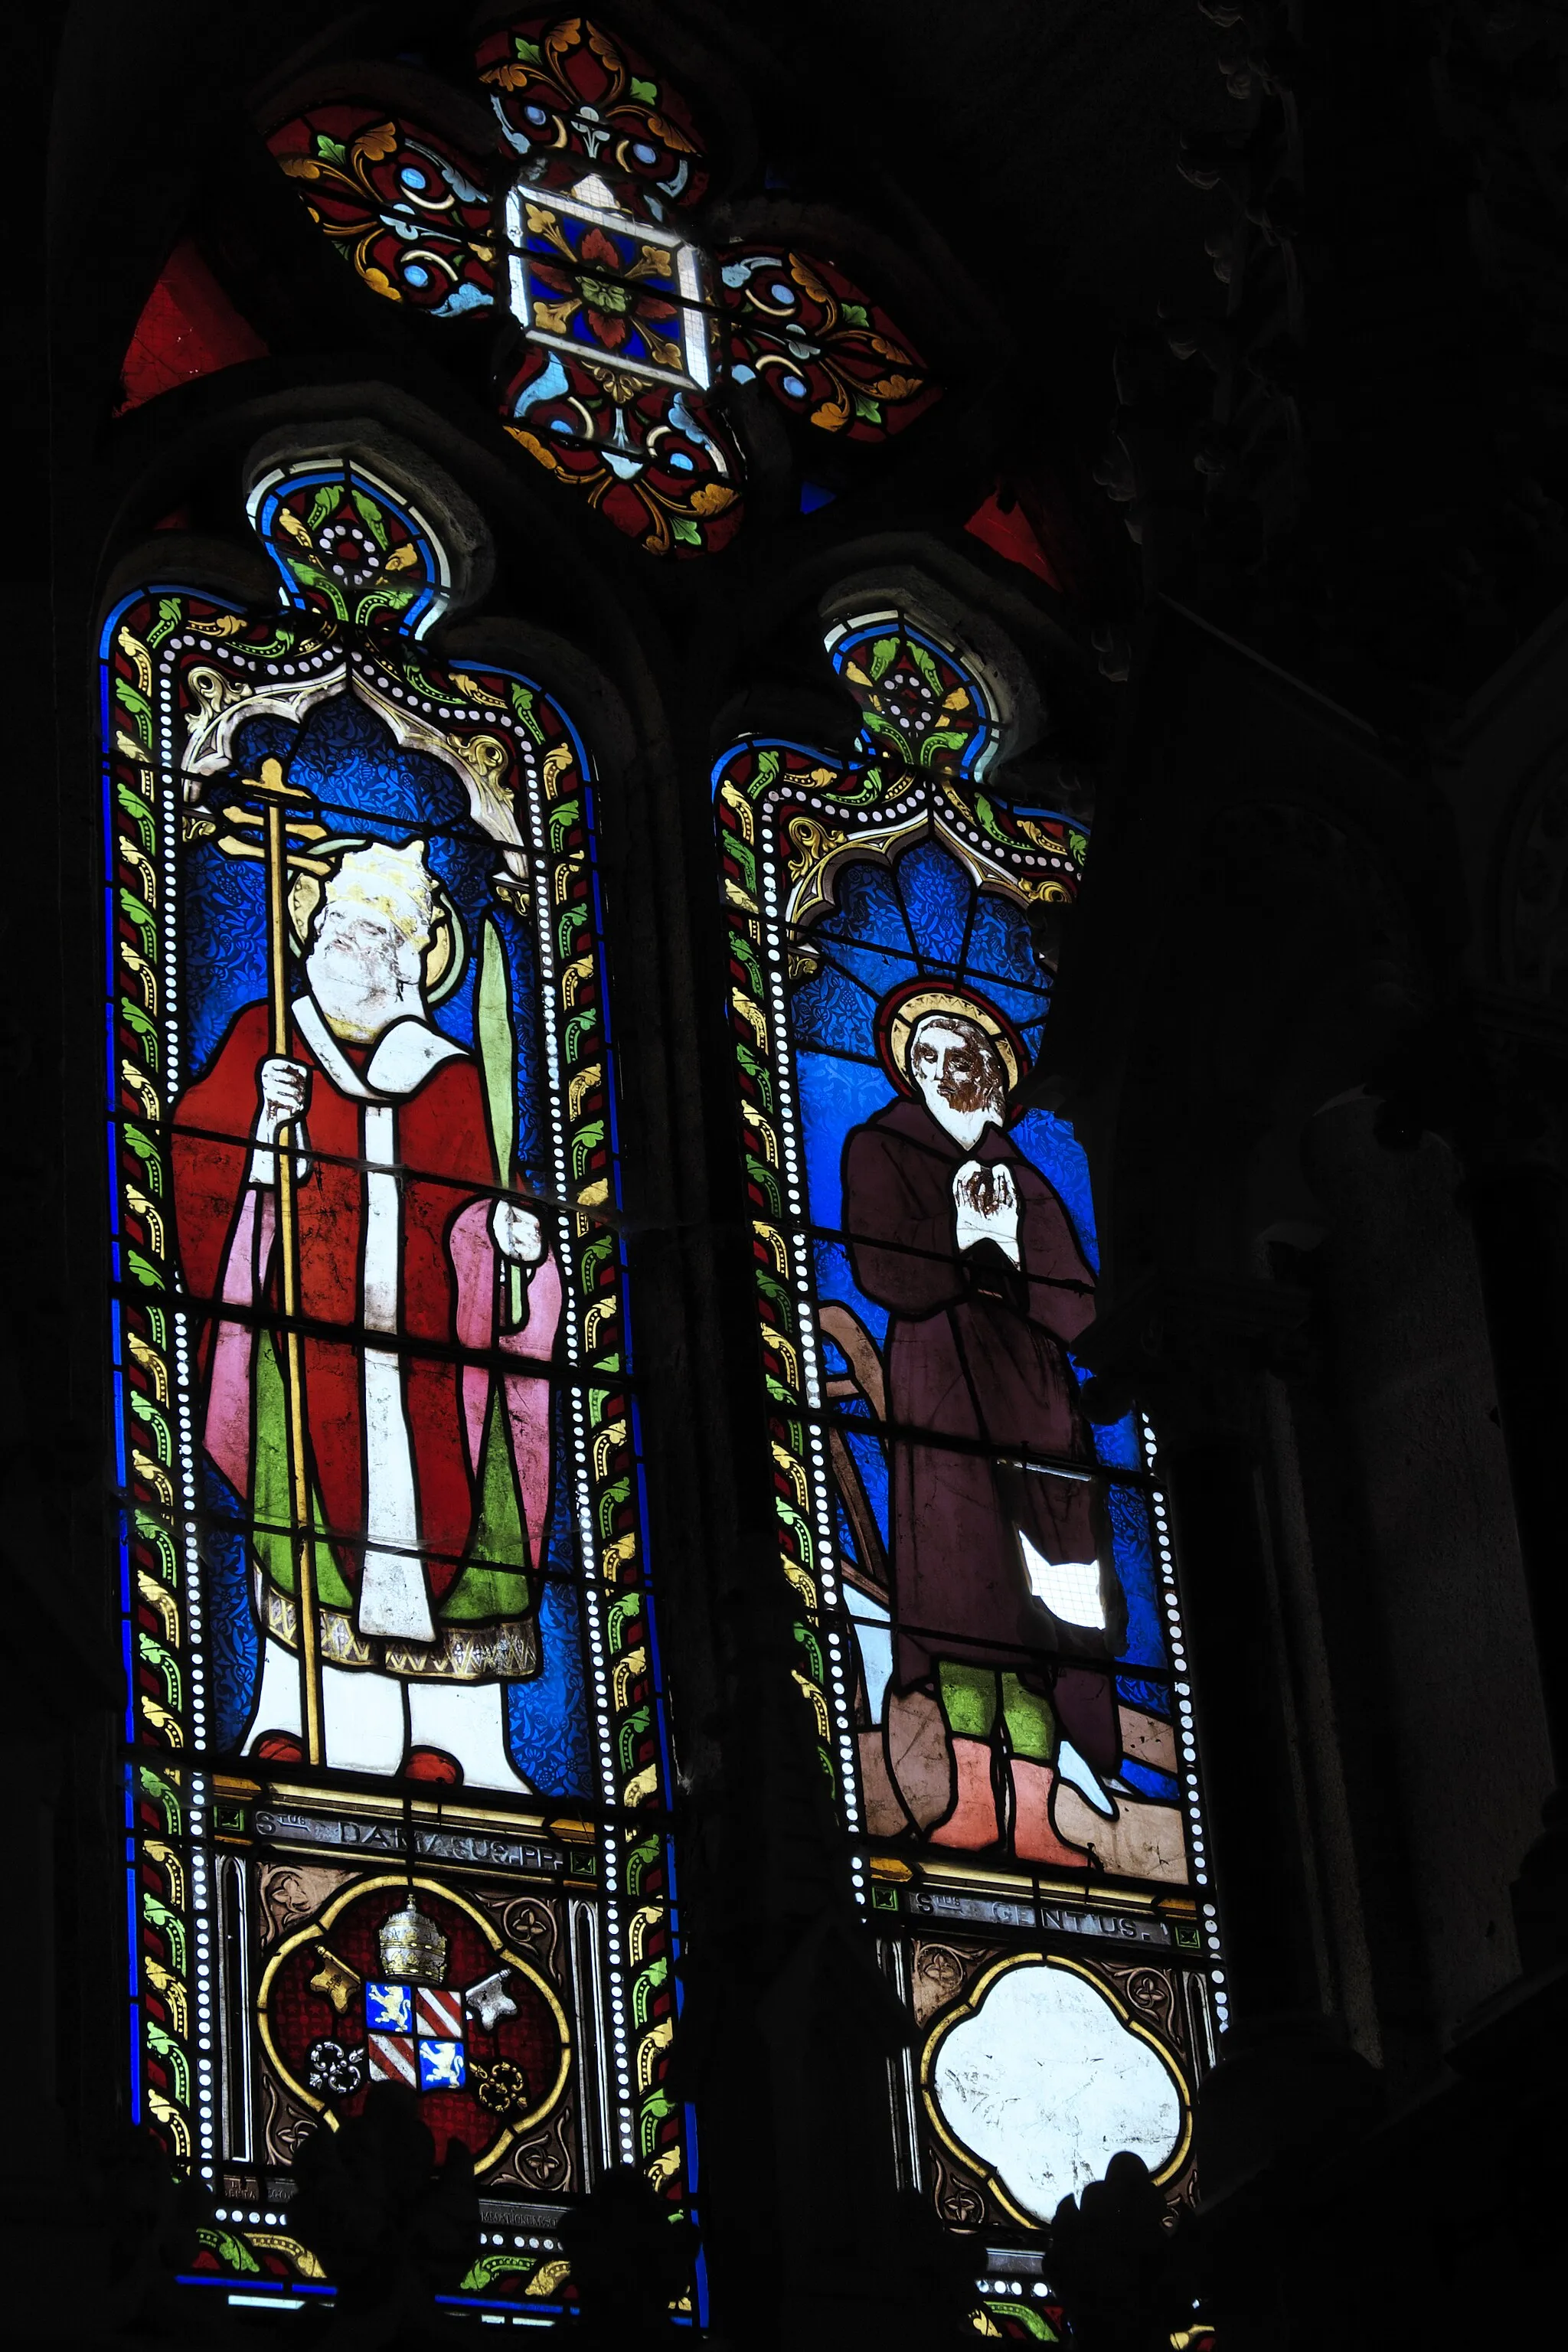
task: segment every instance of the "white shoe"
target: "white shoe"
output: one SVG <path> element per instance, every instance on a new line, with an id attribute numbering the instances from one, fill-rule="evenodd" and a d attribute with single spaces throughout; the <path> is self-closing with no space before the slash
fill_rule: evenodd
<path id="1" fill-rule="evenodd" d="M 241 1745 L 241 1753 L 249 1754 L 259 1738 L 274 1733 L 302 1741 L 300 1667 L 297 1655 L 274 1638 L 267 1635 L 263 1643 L 263 1664 L 250 1724 Z"/>
<path id="2" fill-rule="evenodd" d="M 409 1743 L 412 1748 L 430 1748 L 452 1756 L 462 1768 L 465 1787 L 533 1793 L 529 1783 L 517 1771 L 507 1750 L 503 1716 L 504 1685 L 495 1683 L 461 1685 L 409 1679 Z"/>
<path id="3" fill-rule="evenodd" d="M 1116 1818 L 1117 1807 L 1087 1761 L 1064 1737 L 1060 1741 L 1055 1761 L 1055 1768 L 1059 1779 L 1077 1790 L 1091 1809 L 1109 1821 Z"/>
<path id="4" fill-rule="evenodd" d="M 367 1670 L 321 1666 L 321 1696 L 324 1760 L 329 1766 L 378 1775 L 395 1775 L 403 1766 L 407 1738 L 405 1695 L 401 1678 Z"/>

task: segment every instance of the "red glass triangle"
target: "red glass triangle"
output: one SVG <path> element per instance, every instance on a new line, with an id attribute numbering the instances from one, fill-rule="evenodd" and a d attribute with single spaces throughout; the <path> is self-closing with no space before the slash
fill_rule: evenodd
<path id="1" fill-rule="evenodd" d="M 992 493 L 968 520 L 965 528 L 1005 559 L 1025 566 L 1055 589 L 1060 589 L 1060 583 L 1020 504 L 1015 502 L 1006 512 L 1002 509 L 999 490 Z"/>
<path id="2" fill-rule="evenodd" d="M 123 396 L 114 413 L 121 415 L 174 387 L 247 360 L 268 355 L 268 347 L 238 312 L 190 240 L 174 247 L 142 312 L 122 363 Z"/>

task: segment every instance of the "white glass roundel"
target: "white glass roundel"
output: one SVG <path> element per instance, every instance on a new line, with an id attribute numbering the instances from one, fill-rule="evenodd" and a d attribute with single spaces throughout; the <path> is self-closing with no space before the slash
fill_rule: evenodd
<path id="1" fill-rule="evenodd" d="M 1104 2175 L 1114 2154 L 1131 2149 L 1157 2173 L 1176 2153 L 1184 2130 L 1184 2109 L 1172 2067 L 1148 2040 L 1129 2028 L 1109 1999 L 1088 1978 L 1047 1962 L 1030 1962 L 994 1978 L 976 2010 L 946 2031 L 936 2049 L 929 2077 L 931 2095 L 947 2131 L 991 2173 L 1010 2200 L 1030 2217 L 1049 2221 L 1059 2202 Z"/>

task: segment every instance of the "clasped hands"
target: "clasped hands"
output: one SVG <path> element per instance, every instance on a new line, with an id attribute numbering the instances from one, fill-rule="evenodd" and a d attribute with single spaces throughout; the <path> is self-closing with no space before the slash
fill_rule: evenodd
<path id="1" fill-rule="evenodd" d="M 261 1063 L 258 1074 L 258 1113 L 254 1140 L 265 1150 L 275 1145 L 281 1129 L 301 1125 L 310 1097 L 310 1074 L 304 1065 L 289 1058 L 272 1055 Z M 489 1223 L 496 1248 L 508 1262 L 527 1269 L 539 1265 L 547 1252 L 542 1223 L 536 1213 L 519 1201 L 502 1198 L 493 1202 Z"/>
<path id="2" fill-rule="evenodd" d="M 995 1244 L 1016 1267 L 1020 1263 L 1018 1227 L 1021 1203 L 1010 1171 L 1005 1162 L 982 1163 L 972 1159 L 956 1171 L 952 1186 L 956 1213 L 956 1244 L 960 1254 L 986 1239 Z"/>

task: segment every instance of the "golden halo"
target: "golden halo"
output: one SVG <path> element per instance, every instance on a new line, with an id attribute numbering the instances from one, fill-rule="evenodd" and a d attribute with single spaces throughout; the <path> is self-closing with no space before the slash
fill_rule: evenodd
<path id="1" fill-rule="evenodd" d="M 1028 1066 L 1026 1054 L 1016 1029 L 1002 1013 L 976 992 L 963 987 L 917 982 L 903 984 L 884 1000 L 876 1018 L 876 1034 L 879 1055 L 893 1082 L 906 1094 L 913 1091 L 908 1070 L 908 1057 L 914 1031 L 921 1020 L 934 1013 L 963 1019 L 984 1030 L 995 1048 L 1004 1071 L 1007 1095 L 1014 1094 Z"/>
<path id="2" fill-rule="evenodd" d="M 424 987 L 426 1002 L 433 1005 L 445 1000 L 457 987 L 466 961 L 467 947 L 461 919 L 446 885 L 428 866 L 434 902 L 430 938 L 424 958 Z M 299 872 L 289 887 L 288 903 L 292 948 L 297 956 L 303 953 L 323 890 L 324 878 L 310 872 Z M 369 836 L 336 836 L 310 846 L 312 859 L 334 866 L 347 853 L 369 846 Z"/>

